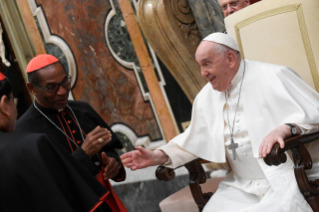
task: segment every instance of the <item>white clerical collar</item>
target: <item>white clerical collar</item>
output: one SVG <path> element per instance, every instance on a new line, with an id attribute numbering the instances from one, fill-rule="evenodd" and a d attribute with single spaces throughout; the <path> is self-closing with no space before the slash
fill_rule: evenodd
<path id="1" fill-rule="evenodd" d="M 231 81 L 231 85 L 234 86 L 236 86 L 241 80 L 243 75 L 244 67 L 244 60 L 242 59 L 240 63 L 239 69 L 238 70 L 235 76 Z"/>

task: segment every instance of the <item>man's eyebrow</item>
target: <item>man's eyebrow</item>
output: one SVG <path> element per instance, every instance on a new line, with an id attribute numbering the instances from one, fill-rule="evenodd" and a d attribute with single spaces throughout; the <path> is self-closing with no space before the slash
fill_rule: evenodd
<path id="1" fill-rule="evenodd" d="M 205 58 L 204 58 L 200 61 L 202 62 L 211 61 L 209 59 Z"/>
<path id="2" fill-rule="evenodd" d="M 65 80 L 68 76 L 69 75 L 65 76 L 62 80 L 63 81 L 57 82 L 49 82 L 45 83 L 47 86 L 54 85 L 58 84 Z"/>

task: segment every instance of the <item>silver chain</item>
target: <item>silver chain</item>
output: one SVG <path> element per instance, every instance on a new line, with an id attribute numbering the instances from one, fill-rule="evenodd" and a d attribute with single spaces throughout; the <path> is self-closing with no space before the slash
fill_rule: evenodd
<path id="1" fill-rule="evenodd" d="M 36 106 L 35 102 L 34 100 L 33 104 L 36 109 L 52 124 L 61 132 L 66 136 L 78 147 L 80 146 L 68 135 L 59 127 L 48 117 Z M 84 143 L 84 138 L 81 128 L 80 124 L 77 119 L 73 111 L 69 105 L 67 105 L 67 107 L 71 112 L 77 123 L 80 130 L 80 133 L 83 141 Z"/>
<path id="2" fill-rule="evenodd" d="M 225 95 L 227 110 L 227 118 L 229 126 L 229 128 L 231 139 L 233 139 L 233 135 L 235 123 L 235 120 L 236 116 L 239 103 L 241 91 L 243 81 L 245 72 L 245 61 L 243 60 L 244 65 L 244 69 L 241 82 L 239 92 L 239 94 L 236 107 L 235 112 L 234 118 L 233 121 L 233 126 L 231 127 L 229 119 L 229 115 L 227 103 L 228 92 L 226 89 Z M 227 97 L 226 95 L 227 92 Z"/>

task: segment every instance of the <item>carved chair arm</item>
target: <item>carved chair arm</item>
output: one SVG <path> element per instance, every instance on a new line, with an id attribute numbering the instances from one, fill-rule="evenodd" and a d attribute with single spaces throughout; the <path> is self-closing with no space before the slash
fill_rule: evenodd
<path id="1" fill-rule="evenodd" d="M 304 145 L 305 144 L 313 141 L 319 138 L 319 132 L 318 132 L 310 134 L 296 136 L 286 139 L 285 142 L 285 146 L 282 150 L 277 142 L 272 149 L 270 153 L 264 159 L 265 163 L 270 166 L 273 165 L 279 166 L 281 163 L 285 163 L 287 159 L 285 154 L 284 153 L 285 151 L 290 150 L 297 148 L 300 144 Z"/>
<path id="2" fill-rule="evenodd" d="M 188 171 L 189 173 L 189 184 L 192 195 L 200 211 L 204 208 L 205 204 L 206 204 L 213 193 L 212 192 L 204 193 L 202 192 L 200 184 L 202 184 L 206 182 L 206 175 L 203 168 L 200 163 L 201 159 L 196 159 L 184 165 Z M 174 179 L 175 175 L 174 169 L 171 169 L 163 166 L 159 166 L 156 171 L 156 175 L 157 179 L 162 181 L 166 181 Z"/>
<path id="3" fill-rule="evenodd" d="M 284 151 L 291 150 L 294 161 L 294 167 L 295 177 L 299 188 L 302 193 L 314 212 L 319 212 L 319 180 L 309 181 L 305 170 L 312 168 L 312 160 L 310 155 L 307 149 L 304 145 L 315 140 L 319 138 L 319 132 L 312 133 L 312 134 L 296 136 L 285 140 L 285 146 L 282 150 L 277 142 L 274 146 L 271 151 L 264 160 L 267 165 L 274 165 L 278 166 L 282 163 L 286 163 L 287 157 Z"/>

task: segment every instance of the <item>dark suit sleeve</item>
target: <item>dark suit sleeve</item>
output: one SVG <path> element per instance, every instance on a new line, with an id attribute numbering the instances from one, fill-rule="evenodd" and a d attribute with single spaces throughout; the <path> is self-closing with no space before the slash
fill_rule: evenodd
<path id="1" fill-rule="evenodd" d="M 108 157 L 112 157 L 115 158 L 120 165 L 121 167 L 119 174 L 115 177 L 111 179 L 117 182 L 125 180 L 126 174 L 125 170 L 119 156 L 115 150 L 116 149 L 122 149 L 123 147 L 122 143 L 120 141 L 116 135 L 111 129 L 108 125 L 98 114 L 89 104 L 87 104 L 89 108 L 88 109 L 90 110 L 90 114 L 94 120 L 96 120 L 99 126 L 106 128 L 110 131 L 112 135 L 112 139 L 108 144 L 103 147 L 99 153 L 100 157 L 102 152 L 105 152 Z"/>
<path id="2" fill-rule="evenodd" d="M 98 168 L 93 162 L 89 156 L 85 153 L 81 147 L 72 153 L 73 157 L 85 167 L 92 175 L 96 175 L 98 174 L 100 170 Z"/>

